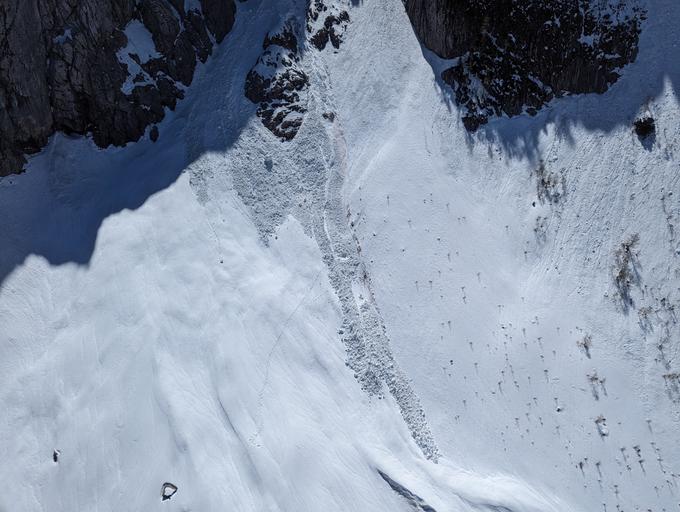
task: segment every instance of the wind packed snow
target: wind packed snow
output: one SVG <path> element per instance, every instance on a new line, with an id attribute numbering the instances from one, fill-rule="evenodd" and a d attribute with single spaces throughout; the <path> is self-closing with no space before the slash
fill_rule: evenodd
<path id="1" fill-rule="evenodd" d="M 146 62 L 152 58 L 160 57 L 153 42 L 152 35 L 142 22 L 134 18 L 126 27 L 124 32 L 128 41 L 127 46 L 120 51 L 127 54 L 133 53 L 137 55 L 141 62 Z"/>
<path id="2" fill-rule="evenodd" d="M 680 338 L 677 315 L 680 299 L 678 103 L 670 70 L 675 56 L 643 30 L 639 58 L 606 95 L 575 96 L 558 101 L 536 117 L 497 120 L 491 129 L 470 137 L 418 44 L 400 0 L 366 0 L 348 5 L 351 20 L 339 51 L 306 50 L 300 63 L 310 80 L 306 115 L 295 140 L 283 143 L 261 124 L 243 93 L 244 78 L 260 56 L 264 36 L 290 16 L 304 16 L 305 1 L 252 1 L 239 5 L 234 29 L 198 73 L 177 110 L 160 123 L 160 139 L 101 151 L 89 140 L 55 135 L 46 150 L 31 158 L 27 173 L 0 181 L 0 364 L 0 511 L 130 510 L 559 512 L 672 511 L 680 506 Z M 670 0 L 649 5 L 650 33 L 676 39 L 680 7 Z M 657 136 L 643 144 L 618 116 L 634 106 L 654 114 Z M 154 54 L 137 29 L 128 27 L 130 43 L 143 61 Z M 177 488 L 171 499 L 162 500 L 168 482 Z"/>
<path id="3" fill-rule="evenodd" d="M 151 32 L 147 29 L 141 21 L 134 19 L 128 23 L 124 32 L 127 38 L 127 45 L 118 51 L 117 55 L 120 62 L 127 66 L 129 74 L 121 89 L 124 93 L 129 94 L 137 84 L 143 85 L 150 82 L 150 78 L 140 65 L 160 56 L 153 41 Z M 140 75 L 144 80 L 135 82 L 135 78 Z"/>

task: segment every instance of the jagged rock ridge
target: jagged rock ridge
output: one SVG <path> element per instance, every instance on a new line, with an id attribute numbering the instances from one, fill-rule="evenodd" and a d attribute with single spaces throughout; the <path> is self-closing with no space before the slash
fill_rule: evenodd
<path id="1" fill-rule="evenodd" d="M 204 62 L 212 52 L 213 45 L 220 42 L 232 28 L 236 9 L 234 0 L 198 0 L 189 4 L 183 0 L 114 0 L 107 2 L 92 0 L 9 0 L 0 4 L 0 176 L 21 171 L 25 160 L 24 154 L 38 152 L 56 130 L 71 134 L 91 134 L 99 146 L 120 145 L 140 139 L 148 125 L 162 120 L 165 107 L 174 108 L 177 100 L 183 97 L 182 87 L 191 84 L 197 61 Z"/>
<path id="2" fill-rule="evenodd" d="M 245 96 L 258 106 L 257 114 L 261 119 L 263 124 L 275 135 L 283 140 L 290 140 L 297 134 L 306 110 L 307 89 L 309 84 L 309 78 L 300 66 L 300 52 L 295 20 L 291 19 L 286 22 L 281 30 L 267 35 L 263 43 L 263 52 L 253 69 L 246 75 Z"/>
<path id="3" fill-rule="evenodd" d="M 307 41 L 311 48 L 321 51 L 330 43 L 336 50 L 340 47 L 344 33 L 350 20 L 348 12 L 333 4 L 328 4 L 322 0 L 309 0 L 303 29 L 295 18 L 288 19 L 281 28 L 268 34 L 263 43 L 263 50 L 255 65 L 247 75 L 245 86 L 245 96 L 258 106 L 256 113 L 266 128 L 283 141 L 292 140 L 297 134 L 303 122 L 307 109 L 307 90 L 309 86 L 309 78 L 302 66 L 302 54 L 305 48 L 301 42 Z M 325 116 L 330 120 L 332 113 Z"/>
<path id="4" fill-rule="evenodd" d="M 532 115 L 554 98 L 573 93 L 602 93 L 619 78 L 619 70 L 636 58 L 641 24 L 645 17 L 644 11 L 631 0 L 560 2 L 544 0 L 403 0 L 417 36 L 426 47 L 445 59 L 457 59 L 454 65 L 442 72 L 442 79 L 453 88 L 456 101 L 463 109 L 463 123 L 471 132 L 494 116 L 515 116 L 525 112 Z"/>

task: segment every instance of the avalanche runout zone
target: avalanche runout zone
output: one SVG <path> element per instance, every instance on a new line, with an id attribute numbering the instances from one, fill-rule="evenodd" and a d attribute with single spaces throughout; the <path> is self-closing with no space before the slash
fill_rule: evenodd
<path id="1" fill-rule="evenodd" d="M 394 359 L 382 317 L 374 296 L 368 271 L 362 260 L 360 243 L 352 228 L 351 212 L 345 212 L 342 197 L 342 192 L 346 170 L 346 150 L 342 131 L 336 123 L 332 127 L 332 161 L 327 169 L 328 178 L 323 215 L 315 216 L 314 235 L 329 269 L 330 280 L 341 302 L 344 321 L 341 331 L 342 340 L 346 347 L 348 356 L 347 364 L 355 373 L 364 390 L 370 394 L 380 396 L 383 382 L 396 401 L 414 439 L 427 458 L 437 460 L 439 453 L 418 397 L 411 387 L 406 376 Z"/>
<path id="2" fill-rule="evenodd" d="M 342 193 L 347 168 L 345 143 L 338 119 L 330 120 L 327 114 L 334 104 L 327 74 L 313 52 L 307 52 L 300 64 L 310 78 L 308 109 L 296 138 L 282 143 L 257 124 L 252 126 L 254 133 L 247 129 L 224 163 L 232 179 L 232 185 L 247 208 L 265 243 L 287 216 L 292 215 L 316 241 L 328 270 L 330 282 L 340 302 L 343 318 L 340 334 L 347 351 L 347 364 L 365 391 L 371 396 L 382 397 L 384 384 L 395 400 L 415 442 L 427 458 L 436 461 L 439 453 L 419 399 L 406 376 L 393 357 L 382 317 L 372 291 L 368 270 L 362 260 L 360 243 L 352 228 L 351 214 L 345 208 Z M 196 194 L 206 195 L 204 190 L 196 190 Z M 254 135 L 256 142 L 245 140 Z M 247 149 L 258 146 L 258 152 Z"/>

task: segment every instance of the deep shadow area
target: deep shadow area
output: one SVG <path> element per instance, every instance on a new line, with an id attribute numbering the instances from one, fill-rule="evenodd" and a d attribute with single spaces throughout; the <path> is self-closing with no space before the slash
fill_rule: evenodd
<path id="1" fill-rule="evenodd" d="M 633 135 L 633 123 L 638 115 L 646 109 L 655 116 L 655 100 L 663 94 L 668 83 L 677 96 L 680 83 L 680 64 L 676 58 L 680 35 L 680 3 L 669 0 L 646 2 L 647 20 L 643 23 L 639 44 L 639 52 L 635 61 L 622 69 L 620 78 L 603 94 L 592 93 L 566 96 L 552 100 L 534 116 L 523 114 L 513 117 L 492 118 L 476 132 L 468 135 L 468 144 L 499 144 L 508 156 L 520 158 L 528 157 L 539 161 L 538 147 L 540 135 L 550 125 L 554 125 L 558 136 L 573 143 L 572 131 L 578 126 L 592 132 L 609 133 L 625 127 Z M 443 60 L 421 45 L 424 56 L 433 69 L 442 99 L 447 105 L 452 116 L 461 116 L 452 88 L 442 80 L 441 74 L 452 62 Z M 650 150 L 655 141 L 650 138 L 641 141 L 635 136 L 635 141 Z"/>
<path id="2" fill-rule="evenodd" d="M 239 3 L 234 28 L 206 64 L 198 67 L 192 86 L 188 88 L 186 96 L 159 126 L 160 138 L 154 143 L 147 137 L 126 147 L 101 150 L 88 138 L 55 135 L 43 152 L 30 159 L 26 173 L 0 180 L 0 218 L 4 219 L 0 232 L 0 287 L 4 284 L 7 277 L 31 255 L 43 257 L 52 265 L 71 263 L 88 265 L 92 257 L 101 225 L 108 216 L 126 210 L 137 210 L 153 195 L 171 186 L 190 164 L 207 152 L 225 152 L 237 141 L 242 130 L 255 113 L 256 107 L 244 97 L 245 76 L 262 51 L 262 42 L 268 31 L 277 29 L 281 20 L 290 14 L 289 5 L 261 0 Z M 305 12 L 301 7 L 295 14 L 304 19 Z"/>
<path id="3" fill-rule="evenodd" d="M 264 36 L 290 16 L 289 3 L 252 0 L 239 4 L 235 27 L 205 65 L 200 66 L 184 100 L 160 125 L 160 138 L 155 144 L 147 138 L 124 148 L 99 149 L 88 139 L 57 134 L 44 151 L 32 158 L 25 174 L 6 178 L 0 181 L 0 281 L 1 287 L 10 273 L 31 255 L 43 257 L 52 265 L 71 263 L 87 265 L 91 260 L 100 227 L 108 216 L 126 210 L 137 210 L 153 195 L 171 186 L 192 162 L 209 152 L 225 152 L 237 141 L 243 128 L 255 114 L 256 108 L 244 95 L 245 77 L 261 53 Z M 639 140 L 632 134 L 634 118 L 645 108 L 655 115 L 655 101 L 669 83 L 675 94 L 680 83 L 680 63 L 676 61 L 680 35 L 680 4 L 674 0 L 659 0 L 648 4 L 648 18 L 642 27 L 638 58 L 623 70 L 621 78 L 604 94 L 576 95 L 555 100 L 533 117 L 526 115 L 492 120 L 468 137 L 469 144 L 499 144 L 510 157 L 540 159 L 539 138 L 549 125 L 555 126 L 560 137 L 573 142 L 572 132 L 577 126 L 593 132 L 608 133 L 625 128 L 637 142 L 653 152 L 656 139 Z M 442 98 L 448 106 L 452 116 L 460 116 L 449 86 L 441 80 L 443 62 L 424 48 L 423 54 L 433 67 Z M 304 20 L 304 2 L 295 2 L 299 11 L 293 14 Z M 657 132 L 678 127 L 657 126 Z M 360 5 L 362 0 L 352 0 L 353 5 Z"/>

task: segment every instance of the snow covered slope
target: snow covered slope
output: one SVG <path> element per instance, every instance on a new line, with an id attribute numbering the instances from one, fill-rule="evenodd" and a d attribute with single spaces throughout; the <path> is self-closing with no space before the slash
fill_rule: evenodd
<path id="1" fill-rule="evenodd" d="M 160 126 L 160 140 L 102 152 L 88 140 L 58 136 L 30 162 L 28 173 L 0 181 L 0 217 L 5 219 L 0 242 L 0 511 L 51 510 L 426 511 L 503 512 L 674 510 L 680 505 L 680 340 L 676 309 L 680 301 L 680 248 L 676 231 L 680 190 L 677 86 L 680 72 L 666 43 L 676 45 L 680 7 L 670 0 L 651 1 L 638 59 L 608 93 L 560 99 L 538 117 L 494 121 L 471 137 L 436 74 L 437 59 L 420 48 L 399 0 L 367 0 L 347 5 L 351 20 L 339 51 L 307 48 L 298 62 L 309 78 L 305 118 L 294 140 L 283 143 L 263 126 L 243 92 L 245 77 L 259 57 L 265 35 L 287 19 L 304 19 L 305 1 L 252 1 L 242 4 L 232 34 L 200 71 L 182 104 Z M 643 107 L 657 118 L 657 137 L 643 146 L 629 125 Z M 160 498 L 164 481 L 179 488 L 169 501 Z"/>

